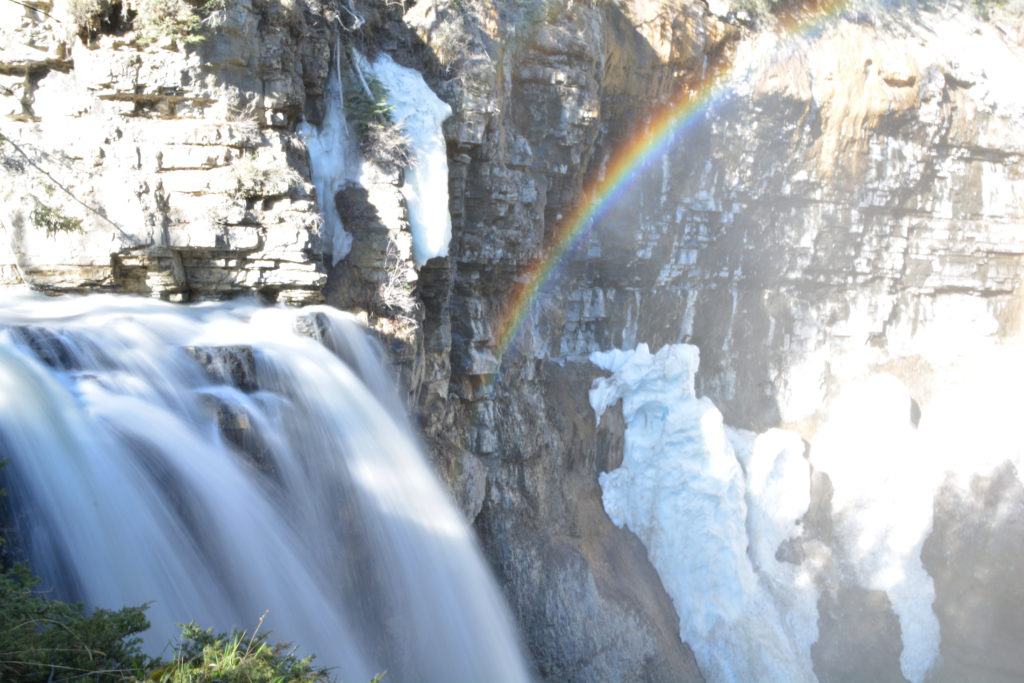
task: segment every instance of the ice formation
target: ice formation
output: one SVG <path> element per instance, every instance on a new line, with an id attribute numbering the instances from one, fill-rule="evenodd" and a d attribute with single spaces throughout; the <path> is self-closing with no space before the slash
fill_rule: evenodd
<path id="1" fill-rule="evenodd" d="M 924 681 L 940 657 L 941 629 L 933 607 L 937 589 L 921 561 L 922 547 L 932 531 L 934 496 L 943 485 L 969 486 L 974 476 L 985 476 L 1007 461 L 1024 470 L 1024 450 L 1012 433 L 1020 403 L 1017 378 L 1024 377 L 1024 362 L 1015 348 L 993 346 L 945 369 L 942 389 L 927 396 L 926 407 L 916 409 L 908 389 L 893 376 L 876 375 L 847 380 L 811 442 L 808 460 L 801 438 L 780 428 L 760 434 L 728 428 L 710 399 L 696 397 L 693 387 L 699 352 L 689 345 L 669 345 L 654 354 L 642 343 L 634 350 L 592 353 L 591 361 L 611 374 L 594 382 L 589 399 L 597 416 L 621 399 L 626 426 L 622 466 L 600 477 L 604 507 L 616 525 L 629 527 L 643 542 L 680 616 L 680 636 L 691 646 L 708 681 L 814 680 L 811 647 L 817 639 L 817 589 L 838 580 L 885 592 L 899 621 L 902 645 L 900 665 L 903 676 L 913 683 Z M 832 547 L 803 536 L 804 562 L 799 565 L 777 560 L 780 547 L 803 533 L 801 522 L 810 505 L 810 467 L 831 481 Z"/>
<path id="2" fill-rule="evenodd" d="M 354 50 L 352 56 L 362 70 L 371 72 L 384 86 L 394 122 L 408 138 L 411 149 L 411 164 L 406 170 L 402 190 L 408 209 L 414 262 L 420 266 L 431 258 L 446 255 L 451 236 L 451 221 L 448 209 L 448 181 L 447 152 L 441 125 L 451 113 L 450 107 L 436 96 L 417 71 L 398 65 L 385 53 L 371 63 Z M 351 250 L 352 237 L 345 229 L 334 202 L 336 194 L 346 185 L 360 181 L 365 163 L 356 143 L 350 136 L 344 112 L 338 47 L 324 96 L 324 117 L 320 127 L 304 122 L 297 127 L 309 147 L 313 183 L 317 187 L 318 204 L 325 223 L 325 235 L 335 265 Z"/>
<path id="3" fill-rule="evenodd" d="M 943 471 L 930 462 L 934 457 L 922 444 L 912 421 L 911 399 L 906 388 L 892 376 L 880 375 L 847 386 L 829 410 L 829 418 L 812 442 L 811 456 L 814 467 L 828 474 L 834 487 L 832 506 L 842 553 L 863 587 L 886 592 L 899 619 L 903 645 L 900 661 L 903 675 L 913 683 L 922 681 L 939 654 L 940 636 L 939 623 L 932 609 L 936 590 L 921 561 L 921 549 L 932 528 L 933 497 Z"/>
<path id="4" fill-rule="evenodd" d="M 296 128 L 305 140 L 309 150 L 312 180 L 317 190 L 318 207 L 324 220 L 324 234 L 332 260 L 335 265 L 350 252 L 353 237 L 345 230 L 335 204 L 335 196 L 344 186 L 357 180 L 362 166 L 362 158 L 355 143 L 350 138 L 343 106 L 343 95 L 340 68 L 340 46 L 334 45 L 335 60 L 324 91 L 324 116 L 320 126 L 314 126 L 304 121 Z"/>
<path id="5" fill-rule="evenodd" d="M 817 639 L 817 593 L 812 581 L 794 565 L 784 565 L 774 558 L 778 545 L 799 532 L 797 521 L 806 511 L 809 501 L 809 471 L 800 437 L 777 429 L 759 436 L 725 428 L 720 413 L 708 398 L 696 398 L 693 379 L 698 366 L 698 348 L 682 344 L 665 346 L 653 356 L 645 343 L 631 351 L 615 350 L 591 354 L 591 361 L 613 375 L 595 380 L 589 399 L 599 420 L 605 409 L 622 398 L 626 430 L 622 467 L 600 476 L 604 507 L 615 524 L 628 527 L 641 538 L 680 616 L 680 636 L 691 646 L 708 681 L 778 680 L 783 681 L 815 681 L 809 648 Z"/>
<path id="6" fill-rule="evenodd" d="M 405 172 L 405 181 L 402 190 L 407 202 L 413 239 L 413 258 L 417 265 L 422 265 L 431 258 L 447 255 L 451 232 L 451 221 L 448 209 L 448 181 L 447 152 L 441 125 L 451 114 L 451 108 L 436 96 L 417 71 L 398 65 L 387 54 L 381 54 L 369 67 L 387 90 L 387 102 L 392 108 L 391 113 L 396 124 L 402 127 L 410 142 L 413 154 L 412 164 Z"/>

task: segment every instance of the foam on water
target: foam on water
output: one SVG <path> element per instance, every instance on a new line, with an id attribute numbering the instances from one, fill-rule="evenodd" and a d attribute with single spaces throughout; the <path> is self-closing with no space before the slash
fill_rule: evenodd
<path id="1" fill-rule="evenodd" d="M 276 638 L 295 642 L 345 680 L 367 680 L 382 670 L 395 680 L 527 680 L 509 613 L 462 517 L 448 501 L 421 454 L 375 348 L 348 316 L 328 308 L 264 308 L 254 302 L 180 307 L 154 301 L 103 296 L 58 299 L 5 293 L 0 304 L 0 452 L 11 462 L 4 472 L 18 541 L 53 595 L 108 608 L 151 602 L 147 648 L 160 653 L 176 632 L 174 623 L 192 621 L 221 630 L 255 627 L 265 609 Z"/>

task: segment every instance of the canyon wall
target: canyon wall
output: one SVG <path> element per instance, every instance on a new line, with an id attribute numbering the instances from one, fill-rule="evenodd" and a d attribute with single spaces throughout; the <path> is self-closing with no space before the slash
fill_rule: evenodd
<path id="1" fill-rule="evenodd" d="M 3 221 L 5 233 L 3 275 L 8 282 L 24 281 L 36 288 L 51 292 L 113 290 L 186 301 L 256 292 L 269 298 L 298 303 L 318 301 L 327 276 L 321 263 L 320 230 L 304 146 L 293 131 L 303 109 L 305 81 L 322 88 L 327 71 L 328 41 L 321 16 L 320 34 L 298 5 L 236 3 L 210 17 L 206 28 L 217 37 L 190 45 L 167 36 L 150 43 L 132 34 L 127 8 L 115 2 L 80 29 L 82 2 L 5 3 L 0 38 L 0 76 L 5 139 Z M 53 206 L 82 229 L 53 231 L 40 211 Z"/>
<path id="2" fill-rule="evenodd" d="M 693 654 L 679 639 L 679 618 L 639 539 L 605 515 L 597 476 L 622 464 L 625 423 L 615 408 L 597 421 L 586 394 L 601 371 L 587 360 L 593 351 L 688 342 L 701 349 L 696 393 L 710 397 L 733 427 L 755 430 L 784 425 L 814 444 L 844 386 L 880 372 L 896 378 L 909 391 L 908 424 L 939 414 L 960 420 L 950 387 L 987 399 L 968 428 L 996 435 L 1018 391 L 993 395 L 990 386 L 1021 385 L 1013 357 L 1021 320 L 1024 106 L 1016 78 L 1024 59 L 1021 24 L 1007 13 L 980 20 L 969 6 L 850 7 L 834 16 L 787 5 L 770 13 L 686 0 L 568 3 L 443 2 L 327 4 L 270 0 L 233 0 L 204 20 L 205 40 L 140 42 L 119 9 L 88 30 L 75 30 L 72 4 L 4 4 L 0 64 L 3 148 L 3 278 L 50 292 L 115 290 L 185 301 L 256 293 L 274 302 L 325 302 L 362 312 L 394 357 L 438 471 L 479 533 L 519 622 L 539 677 L 557 680 L 701 679 Z M 337 266 L 328 256 L 300 122 L 321 123 L 332 57 L 343 43 L 417 69 L 454 112 L 445 124 L 453 237 L 447 256 L 413 267 L 399 169 L 382 162 L 332 199 L 354 244 Z M 1017 632 L 1023 592 L 1010 570 L 1020 543 L 1020 485 L 1010 464 L 942 487 L 921 557 L 935 584 L 943 653 L 934 678 L 1012 680 L 1024 663 L 1004 641 Z M 821 680 L 900 678 L 900 628 L 886 592 L 858 584 L 832 528 L 843 523 L 827 473 L 815 472 L 802 536 L 779 553 L 800 565 L 825 546 L 814 666 Z M 616 196 L 549 268 L 533 267 L 568 243 L 562 231 L 589 187 L 675 102 L 670 141 L 635 166 Z M 55 205 L 85 229 L 48 234 L 39 207 Z M 535 297 L 528 286 L 538 271 L 546 280 Z M 530 296 L 514 338 L 506 331 Z"/>

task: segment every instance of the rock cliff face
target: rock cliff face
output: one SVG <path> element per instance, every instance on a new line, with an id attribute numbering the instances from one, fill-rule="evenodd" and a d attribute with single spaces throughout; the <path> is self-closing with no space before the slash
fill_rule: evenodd
<path id="1" fill-rule="evenodd" d="M 620 609 L 617 622 L 661 645 L 657 618 L 632 616 L 638 597 L 623 600 L 603 570 L 611 560 L 594 546 L 629 547 L 610 530 L 581 524 L 597 472 L 617 464 L 616 425 L 588 426 L 588 409 L 578 398 L 593 376 L 585 357 L 596 349 L 688 341 L 702 349 L 698 392 L 712 397 L 730 424 L 756 430 L 783 423 L 812 440 L 842 385 L 884 371 L 909 386 L 916 409 L 925 415 L 965 358 L 1014 341 L 1019 330 L 1021 149 L 1014 132 L 1024 112 L 1005 64 L 1020 64 L 1019 27 L 977 22 L 965 15 L 853 13 L 806 34 L 747 30 L 736 15 L 718 17 L 698 4 L 652 8 L 571 6 L 533 27 L 517 18 L 478 19 L 484 36 L 509 36 L 485 58 L 470 53 L 453 59 L 493 82 L 489 100 L 467 101 L 448 133 L 459 153 L 452 175 L 459 247 L 454 253 L 452 369 L 458 383 L 468 445 L 489 466 L 488 486 L 478 524 L 496 556 L 543 675 L 576 676 L 563 662 L 579 658 L 609 676 L 654 676 L 664 662 L 629 658 L 643 647 L 602 647 L 603 627 L 613 622 L 564 586 L 592 586 L 593 601 Z M 708 105 L 680 118 L 673 144 L 644 169 L 569 255 L 534 306 L 494 385 L 473 378 L 493 373 L 497 326 L 516 297 L 493 295 L 516 287 L 524 266 L 554 240 L 560 220 L 571 213 L 586 177 L 599 176 L 610 152 L 647 124 L 643 112 L 710 78 L 718 84 Z M 886 658 L 872 656 L 870 627 L 892 615 L 885 596 L 849 585 L 841 549 L 825 576 L 816 673 L 826 679 Z M 987 645 L 957 643 L 954 633 L 966 630 L 948 608 L 941 618 L 944 664 L 933 675 L 956 679 L 965 658 L 983 669 Z M 599 626 L 573 629 L 575 655 L 538 627 L 580 610 Z M 440 55 L 445 45 L 443 10 L 437 6 L 412 21 Z M 876 674 L 900 678 L 897 652 Z M 971 608 L 976 616 L 998 607 L 992 597 Z M 961 588 L 938 586 L 941 605 Z M 825 533 L 808 521 L 808 539 Z M 994 544 L 1012 547 L 1010 532 Z"/>
<path id="2" fill-rule="evenodd" d="M 53 292 L 110 289 L 183 300 L 258 292 L 270 298 L 299 303 L 318 300 L 326 278 L 321 262 L 320 232 L 304 148 L 292 131 L 304 105 L 304 77 L 321 88 L 327 72 L 328 52 L 322 17 L 306 16 L 298 5 L 237 3 L 208 17 L 207 25 L 217 37 L 189 47 L 167 37 L 145 45 L 131 30 L 127 8 L 115 2 L 97 19 L 98 31 L 79 30 L 75 10 L 88 2 L 4 3 L 0 57 L 5 142 L 4 157 L 4 272 L 9 282 L 21 279 L 38 288 Z M 49 235 L 38 218 L 40 207 L 56 205 L 83 229 Z"/>
<path id="3" fill-rule="evenodd" d="M 1007 14 L 980 22 L 965 8 L 850 9 L 836 17 L 792 8 L 773 17 L 686 0 L 568 3 L 421 2 L 398 5 L 233 0 L 210 17 L 202 43 L 138 45 L 129 27 L 111 19 L 87 40 L 68 32 L 70 5 L 3 5 L 0 102 L 6 110 L 2 224 L 11 244 L 4 276 L 52 291 L 118 290 L 177 299 L 220 297 L 246 292 L 295 303 L 319 300 L 362 311 L 390 343 L 440 474 L 475 525 L 507 593 L 540 677 L 559 680 L 692 679 L 702 676 L 679 634 L 679 619 L 639 540 L 604 514 L 597 476 L 622 462 L 624 423 L 613 409 L 597 424 L 586 393 L 599 371 L 586 360 L 592 351 L 689 341 L 701 349 L 697 392 L 711 397 L 734 427 L 789 426 L 813 443 L 844 385 L 877 372 L 893 375 L 909 389 L 917 417 L 944 413 L 943 385 L 967 387 L 972 357 L 1011 353 L 1020 329 L 1024 204 L 1024 102 L 1016 79 L 1024 59 L 1021 26 Z M 412 270 L 405 219 L 373 207 L 400 200 L 395 169 L 381 168 L 333 199 L 354 241 L 349 257 L 329 267 L 298 121 L 320 122 L 333 42 L 340 38 L 418 69 L 455 112 L 446 124 L 453 235 L 449 255 Z M 1022 591 L 1010 587 L 999 601 L 970 576 L 1007 576 L 1018 546 L 1020 485 L 1007 465 L 960 488 L 951 483 L 936 497 L 934 529 L 920 554 L 936 585 L 943 660 L 932 676 L 957 681 L 967 670 L 999 681 L 1024 671 L 1024 661 L 976 630 L 993 613 L 1012 630 Z M 821 678 L 900 678 L 899 625 L 884 592 L 857 585 L 831 530 L 842 521 L 824 472 L 817 472 L 803 537 L 785 552 L 802 563 L 822 544 L 833 554 L 819 575 L 822 591 L 815 672 Z M 558 250 L 562 226 L 620 149 L 657 120 L 655 111 L 680 101 L 705 103 L 679 106 L 671 142 L 636 167 L 618 197 L 556 265 L 506 353 L 504 327 L 537 264 Z M 81 220 L 85 231 L 47 236 L 32 213 L 48 203 Z M 1005 521 L 952 554 L 963 533 L 991 509 Z M 412 294 L 397 307 L 384 304 L 381 293 L 396 267 Z M 956 603 L 967 585 L 971 604 Z"/>

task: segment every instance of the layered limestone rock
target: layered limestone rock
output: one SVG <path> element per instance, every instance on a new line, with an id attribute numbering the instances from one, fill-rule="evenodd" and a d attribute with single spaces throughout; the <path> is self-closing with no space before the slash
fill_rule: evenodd
<path id="1" fill-rule="evenodd" d="M 321 88 L 328 60 L 326 32 L 310 27 L 300 5 L 256 2 L 230 3 L 206 17 L 200 31 L 217 37 L 191 44 L 167 36 L 148 43 L 131 30 L 128 8 L 112 2 L 93 33 L 80 28 L 83 3 L 61 1 L 3 5 L 0 65 L 4 175 L 3 224 L 6 280 L 20 279 L 37 288 L 53 292 L 110 289 L 183 300 L 257 292 L 274 301 L 318 301 L 326 277 L 320 262 L 320 224 L 309 179 L 305 149 L 290 130 L 302 112 L 307 82 Z M 44 212 L 49 208 L 71 221 L 69 230 L 48 231 Z"/>

